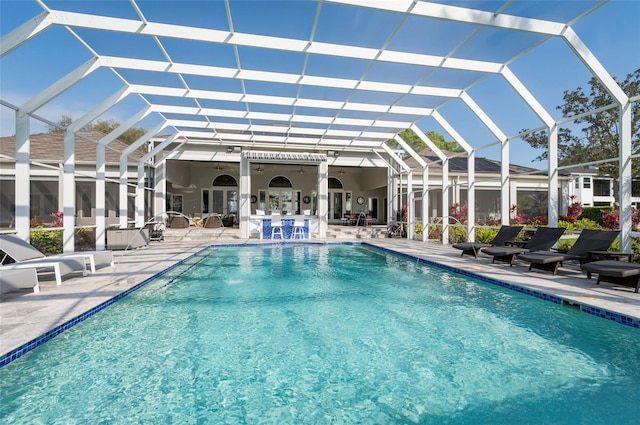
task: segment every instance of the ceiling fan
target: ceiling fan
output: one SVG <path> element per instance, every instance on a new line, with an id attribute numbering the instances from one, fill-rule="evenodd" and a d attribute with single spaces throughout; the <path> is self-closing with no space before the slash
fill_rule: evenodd
<path id="1" fill-rule="evenodd" d="M 346 174 L 346 170 L 345 172 L 341 167 L 340 170 L 339 169 L 338 174 L 342 174 L 340 175 Z"/>
<path id="2" fill-rule="evenodd" d="M 219 164 L 221 163 L 217 162 L 214 168 L 219 171 L 225 169 Z"/>
<path id="3" fill-rule="evenodd" d="M 305 173 L 305 170 L 300 167 L 297 171 L 300 175 L 301 173 L 301 175 Z"/>
<path id="4" fill-rule="evenodd" d="M 260 173 L 264 172 L 264 167 L 261 166 L 261 165 L 257 165 L 259 166 L 254 170 L 258 173 Z"/>

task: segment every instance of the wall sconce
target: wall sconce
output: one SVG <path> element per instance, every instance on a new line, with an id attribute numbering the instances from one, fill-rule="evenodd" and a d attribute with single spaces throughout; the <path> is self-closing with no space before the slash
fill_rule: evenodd
<path id="1" fill-rule="evenodd" d="M 240 146 L 227 146 L 226 150 L 228 154 L 229 153 L 240 153 L 242 149 Z"/>
<path id="2" fill-rule="evenodd" d="M 340 153 L 337 151 L 327 151 L 327 156 L 336 158 L 340 156 Z"/>

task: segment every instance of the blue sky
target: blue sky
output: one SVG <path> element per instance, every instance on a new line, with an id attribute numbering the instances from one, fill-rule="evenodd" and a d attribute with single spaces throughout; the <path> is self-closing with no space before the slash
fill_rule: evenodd
<path id="1" fill-rule="evenodd" d="M 474 30 L 472 25 L 409 17 L 395 34 L 394 29 L 401 19 L 400 15 L 323 3 L 314 41 L 378 48 L 388 40 L 388 49 L 435 55 L 445 55 Z M 423 66 L 407 66 L 378 62 L 373 65 L 367 60 L 312 56 L 307 59 L 300 53 L 237 47 L 242 68 L 296 74 L 304 70 L 306 75 L 319 75 L 395 83 L 462 88 L 479 77 L 474 72 L 431 70 Z M 0 98 L 18 106 L 91 58 L 91 54 L 62 28 L 52 28 L 0 60 Z M 617 0 L 607 3 L 574 25 L 574 29 L 611 75 L 620 80 L 640 67 L 640 1 Z M 561 105 L 564 91 L 586 86 L 591 75 L 563 41 L 555 39 L 547 41 L 511 64 L 510 68 L 555 119 L 562 118 L 556 106 Z M 310 1 L 232 1 L 230 5 L 234 31 L 244 33 L 256 33 L 307 40 L 313 27 L 317 3 Z M 487 77 L 468 92 L 508 136 L 515 134 L 521 129 L 536 127 L 542 124 L 499 76 Z M 348 96 L 352 102 L 370 102 L 429 107 L 441 104 L 444 99 L 407 96 L 400 99 L 394 93 L 352 92 L 344 89 L 244 81 L 248 93 L 333 100 L 343 100 Z M 149 21 L 190 25 L 229 31 L 229 26 L 223 1 L 138 1 L 141 11 Z M 101 69 L 37 111 L 39 115 L 56 122 L 63 114 L 76 118 L 122 87 L 122 82 L 109 70 Z M 485 28 L 456 53 L 456 57 L 500 62 L 510 58 L 525 46 L 541 39 L 539 35 Z M 151 38 L 83 29 L 75 29 L 100 55 L 135 56 L 161 61 L 165 58 Z M 162 38 L 162 45 L 174 61 L 235 68 L 237 59 L 232 46 Z M 506 13 L 565 22 L 598 3 L 590 1 L 516 1 L 507 8 Z M 440 108 L 440 112 L 473 147 L 484 146 L 496 139 L 460 100 L 451 100 Z M 128 1 L 108 1 L 44 2 L 53 9 L 137 19 L 137 15 Z M 0 28 L 3 36 L 40 12 L 41 8 L 33 1 L 0 0 Z M 243 89 L 239 80 L 184 76 L 190 88 L 238 92 Z M 153 75 L 140 71 L 120 70 L 121 75 L 129 82 L 141 84 L 165 84 L 181 88 L 182 82 L 174 75 Z M 111 110 L 103 118 L 122 122 L 144 105 L 139 98 L 132 96 Z M 513 141 L 510 162 L 542 168 L 544 164 L 530 162 L 538 154 L 521 141 Z M 15 133 L 13 111 L 0 106 L 0 135 L 5 136 Z M 447 3 L 494 12 L 502 6 L 504 2 L 486 1 L 457 1 Z M 244 110 L 245 104 L 207 100 L 205 107 Z M 417 122 L 422 131 L 438 131 L 451 139 L 431 117 Z M 290 108 L 251 104 L 251 110 L 290 113 Z M 340 116 L 346 118 L 381 118 L 371 113 L 343 111 Z M 333 116 L 335 111 L 298 108 L 295 113 Z M 499 159 L 498 147 L 481 150 L 478 156 Z M 193 106 L 192 100 L 171 98 L 171 104 Z M 152 116 L 140 125 L 151 128 L 159 118 Z M 33 121 L 33 132 L 44 131 L 45 126 Z M 414 116 L 393 116 L 397 119 L 414 120 Z M 333 129 L 349 129 L 345 125 Z M 167 99 L 153 99 L 166 103 Z"/>

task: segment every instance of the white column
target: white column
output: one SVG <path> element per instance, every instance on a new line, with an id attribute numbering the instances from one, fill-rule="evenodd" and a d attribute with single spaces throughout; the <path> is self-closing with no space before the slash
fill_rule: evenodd
<path id="1" fill-rule="evenodd" d="M 145 203 L 145 176 L 144 163 L 139 161 L 137 169 L 137 182 L 135 203 L 136 211 L 135 215 L 136 227 L 140 228 L 144 227 L 145 221 L 144 207 Z"/>
<path id="2" fill-rule="evenodd" d="M 30 130 L 30 119 L 28 115 L 22 115 L 20 109 L 16 113 L 16 151 L 15 155 L 16 159 L 15 168 L 15 229 L 17 232 L 17 236 L 26 241 L 30 240 L 30 140 L 29 136 Z"/>
<path id="3" fill-rule="evenodd" d="M 476 227 L 475 223 L 476 219 L 475 202 L 475 190 L 476 186 L 475 177 L 475 151 L 472 151 L 469 155 L 467 160 L 468 164 L 467 181 L 467 189 L 468 211 L 467 215 L 468 219 L 468 225 L 467 229 L 468 239 L 471 242 L 475 242 L 475 235 Z"/>
<path id="4" fill-rule="evenodd" d="M 424 166 L 423 171 L 423 179 L 422 202 L 422 213 L 423 233 L 422 240 L 425 241 L 428 239 L 428 228 L 429 216 L 428 207 L 429 209 L 428 189 L 429 183 L 428 166 Z"/>
<path id="5" fill-rule="evenodd" d="M 559 218 L 558 181 L 558 159 L 557 155 L 558 145 L 558 128 L 555 124 L 549 128 L 548 171 L 548 204 L 547 208 L 548 212 L 548 224 L 551 228 L 557 226 Z"/>
<path id="6" fill-rule="evenodd" d="M 449 190 L 450 186 L 449 177 L 449 162 L 448 158 L 445 158 L 442 163 L 442 232 L 442 244 L 449 244 L 449 221 L 450 211 Z"/>
<path id="7" fill-rule="evenodd" d="M 395 222 L 396 218 L 394 212 L 395 189 L 395 185 L 394 170 L 392 167 L 387 167 L 387 174 L 388 172 L 387 181 L 387 220 L 388 226 Z"/>
<path id="8" fill-rule="evenodd" d="M 75 252 L 74 239 L 74 235 L 76 208 L 75 200 L 76 198 L 75 165 L 75 134 L 65 131 L 64 136 L 63 182 L 63 252 Z"/>
<path id="9" fill-rule="evenodd" d="M 632 129 L 631 114 L 632 109 L 630 100 L 620 108 L 619 159 L 620 157 L 619 172 L 619 186 L 620 200 L 619 219 L 621 235 L 620 236 L 620 248 L 622 252 L 630 253 L 632 246 L 631 236 L 632 226 L 632 213 L 631 196 L 632 186 L 631 182 L 632 178 L 632 162 L 631 158 L 632 150 L 632 142 L 631 133 Z"/>
<path id="10" fill-rule="evenodd" d="M 96 145 L 96 184 L 95 182 L 96 191 L 96 250 L 104 250 L 106 247 L 106 217 L 107 213 L 106 208 L 106 184 L 105 180 L 106 166 L 106 160 L 105 147 L 102 145 Z"/>
<path id="11" fill-rule="evenodd" d="M 415 204 L 412 181 L 413 179 L 413 172 L 409 171 L 407 174 L 407 239 L 411 240 L 413 239 L 415 220 Z"/>
<path id="12" fill-rule="evenodd" d="M 127 156 L 121 156 L 120 163 L 120 172 L 119 201 L 119 222 L 120 228 L 128 228 L 128 190 L 127 185 L 128 181 L 127 176 Z"/>
<path id="13" fill-rule="evenodd" d="M 239 220 L 240 234 L 241 238 L 248 239 L 250 235 L 250 225 L 251 203 L 250 196 L 251 192 L 250 169 L 250 162 L 244 155 L 240 155 L 240 178 L 239 197 L 240 201 L 239 212 Z"/>
<path id="14" fill-rule="evenodd" d="M 167 195 L 166 187 L 167 183 L 166 178 L 166 160 L 157 164 L 155 170 L 155 176 L 154 181 L 155 185 L 154 190 L 154 213 L 156 221 L 163 221 L 163 214 L 166 210 L 166 193 Z"/>
<path id="15" fill-rule="evenodd" d="M 326 233 L 328 228 L 328 161 L 321 161 L 318 167 L 318 183 L 317 206 L 318 210 L 317 212 L 319 223 L 319 237 L 322 238 L 326 237 Z"/>
<path id="16" fill-rule="evenodd" d="M 509 154 L 509 141 L 502 141 L 501 148 L 501 207 L 500 211 L 501 215 L 501 224 L 505 225 L 509 225 L 510 203 L 510 191 L 509 182 L 510 178 L 509 173 L 509 163 L 510 159 Z"/>

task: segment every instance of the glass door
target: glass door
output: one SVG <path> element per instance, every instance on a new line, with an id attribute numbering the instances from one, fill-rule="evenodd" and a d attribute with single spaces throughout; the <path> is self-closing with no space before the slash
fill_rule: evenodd
<path id="1" fill-rule="evenodd" d="M 328 218 L 329 222 L 338 222 L 342 217 L 344 212 L 343 205 L 343 197 L 344 193 L 341 191 L 329 191 L 328 195 L 329 205 L 328 204 L 329 211 Z"/>
<path id="2" fill-rule="evenodd" d="M 238 191 L 235 189 L 214 189 L 211 192 L 211 197 L 212 205 L 211 212 L 223 215 L 232 214 L 237 214 L 238 210 Z"/>
<path id="3" fill-rule="evenodd" d="M 294 191 L 290 190 L 269 189 L 269 213 L 279 212 L 282 215 L 294 214 L 299 207 L 298 202 L 294 202 Z M 298 195 L 299 198 L 299 192 Z"/>

